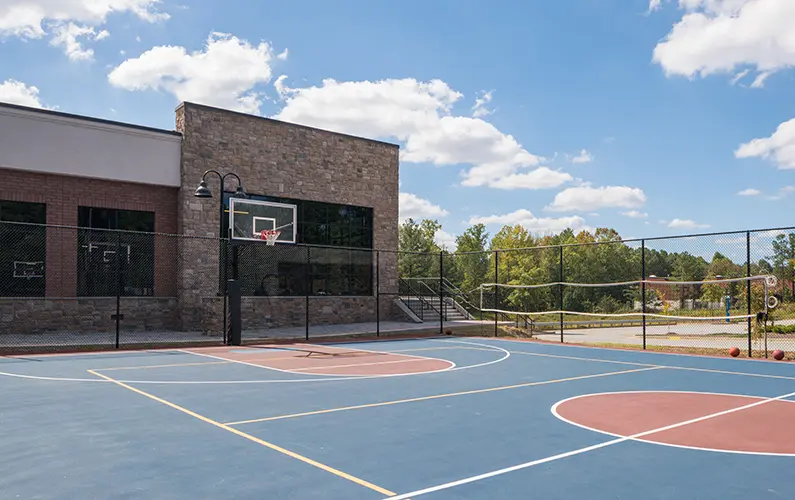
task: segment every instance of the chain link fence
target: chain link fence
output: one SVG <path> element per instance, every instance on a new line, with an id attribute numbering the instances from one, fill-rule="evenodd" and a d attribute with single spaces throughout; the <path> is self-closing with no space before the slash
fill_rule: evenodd
<path id="1" fill-rule="evenodd" d="M 140 348 L 173 345 L 222 344 L 225 334 L 223 317 L 224 293 L 219 287 L 218 258 L 223 243 L 216 239 L 190 238 L 159 234 L 1 222 L 0 230 L 0 352 L 53 351 L 84 349 Z"/>
<path id="2" fill-rule="evenodd" d="M 1 222 L 0 237 L 0 353 L 224 344 L 229 342 L 228 280 L 237 280 L 241 289 L 242 338 L 246 342 L 356 337 L 443 335 L 515 336 L 546 341 L 724 355 L 729 348 L 738 347 L 742 356 L 768 357 L 780 349 L 790 358 L 795 350 L 795 229 L 760 230 L 623 241 L 605 234 L 580 243 L 475 252 L 410 252 L 301 245 L 268 245 L 259 242 L 231 243 L 224 239 Z"/>

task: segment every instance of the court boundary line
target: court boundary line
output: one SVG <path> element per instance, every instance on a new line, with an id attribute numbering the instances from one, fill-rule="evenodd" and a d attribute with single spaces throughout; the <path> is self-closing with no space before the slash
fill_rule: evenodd
<path id="1" fill-rule="evenodd" d="M 751 408 L 789 397 L 795 396 L 795 392 L 772 398 L 766 398 L 761 401 L 723 411 L 717 412 L 692 419 L 628 436 L 619 438 L 558 454 L 512 466 L 430 487 L 394 496 L 387 497 L 388 500 L 405 500 L 467 484 L 542 464 L 551 462 L 629 441 L 635 440 L 640 437 L 681 427 L 702 421 Z"/>
<path id="2" fill-rule="evenodd" d="M 290 457 L 354 483 L 390 497 L 396 493 L 335 468 L 314 460 L 282 447 L 251 435 L 205 416 L 172 402 L 121 382 L 108 376 L 89 369 L 88 372 L 96 376 L 103 378 L 107 381 L 179 411 L 199 420 L 261 445 Z"/>
<path id="3" fill-rule="evenodd" d="M 671 365 L 635 362 L 531 352 L 505 349 L 495 345 L 436 337 L 425 339 L 412 339 L 449 344 L 460 344 L 484 347 L 486 351 L 503 352 L 504 356 L 497 359 L 472 365 L 458 366 L 443 371 L 450 372 L 482 367 L 502 362 L 514 354 L 606 363 L 642 366 L 652 366 L 678 370 L 788 380 L 795 380 L 795 376 L 775 375 L 749 372 L 687 367 Z M 223 380 L 121 380 L 122 382 L 132 384 L 161 385 L 233 385 L 283 383 L 300 383 L 334 381 L 359 380 L 432 374 L 438 372 L 418 372 L 416 373 L 376 375 L 362 376 L 342 376 L 326 375 L 322 378 L 272 379 Z M 105 383 L 106 381 L 90 378 L 60 377 L 22 374 L 0 371 L 0 376 L 24 379 L 63 382 L 93 382 Z M 626 353 L 634 350 L 616 349 L 565 344 L 544 343 L 553 346 L 576 347 L 588 349 L 607 350 Z M 647 354 L 666 354 L 686 358 L 693 357 L 703 359 L 724 359 L 717 357 L 655 352 Z M 495 338 L 483 338 L 487 340 L 497 340 L 517 345 L 528 344 L 532 346 L 532 342 Z M 184 350 L 184 353 L 208 357 L 225 361 L 229 360 Z M 763 361 L 743 358 L 739 361 Z M 303 375 L 300 373 L 287 372 L 293 375 Z M 256 367 L 265 368 L 259 365 L 250 365 Z M 637 352 L 646 355 L 642 350 Z"/>
<path id="4" fill-rule="evenodd" d="M 363 366 L 370 366 L 391 364 L 426 361 L 433 359 L 434 360 L 445 362 L 451 365 L 451 368 L 457 366 L 454 362 L 447 360 L 442 360 L 437 358 L 419 359 L 412 358 L 410 359 L 364 363 L 329 366 L 311 367 L 294 369 L 294 371 L 301 373 L 314 370 L 328 370 L 340 368 L 345 368 Z M 432 371 L 426 373 L 433 373 Z"/>
<path id="5" fill-rule="evenodd" d="M 208 361 L 206 362 L 183 363 L 152 365 L 130 366 L 125 366 L 101 368 L 91 368 L 95 371 L 119 371 L 123 370 L 146 369 L 167 368 L 189 366 L 217 365 L 222 364 L 229 364 L 232 362 L 226 361 Z"/>
<path id="6" fill-rule="evenodd" d="M 750 398 L 758 400 L 763 400 L 767 399 L 766 397 L 753 395 L 729 393 L 721 393 L 705 391 L 665 390 L 632 390 L 630 391 L 613 391 L 597 393 L 583 394 L 577 396 L 573 396 L 557 402 L 552 406 L 550 410 L 555 417 L 568 424 L 593 432 L 613 437 L 626 437 L 626 436 L 590 427 L 570 420 L 562 416 L 557 410 L 559 406 L 569 401 L 595 396 L 619 394 L 638 394 L 659 393 L 692 394 L 724 396 L 731 396 L 741 398 Z M 648 440 L 640 438 L 636 438 L 631 440 L 633 441 L 655 445 L 694 450 L 733 454 L 763 456 L 794 457 L 795 453 L 783 453 L 757 452 L 719 449 L 675 444 Z M 795 404 L 795 401 L 785 398 L 777 401 L 786 403 Z"/>
<path id="7" fill-rule="evenodd" d="M 718 355 L 712 355 L 658 351 L 652 351 L 629 347 L 623 349 L 615 347 L 604 347 L 596 345 L 569 343 L 552 342 L 543 340 L 526 340 L 491 337 L 473 336 L 472 338 L 487 340 L 494 340 L 516 344 L 530 344 L 534 343 L 542 345 L 571 347 L 574 348 L 607 350 L 617 352 L 634 352 L 651 355 L 662 355 L 688 358 L 695 358 L 719 360 L 728 360 Z M 743 357 L 734 359 L 736 361 L 761 363 L 775 365 L 776 362 L 769 359 Z M 433 339 L 428 339 L 438 341 L 443 339 L 437 338 Z M 629 346 L 634 346 L 634 344 L 626 344 Z M 637 346 L 642 346 L 642 344 L 637 344 Z M 743 340 L 747 339 L 746 336 Z"/>
<path id="8" fill-rule="evenodd" d="M 258 364 L 242 360 L 231 359 L 211 354 L 194 352 L 187 350 L 179 350 L 186 354 L 198 356 L 220 360 L 229 361 L 233 363 L 249 366 L 262 369 L 269 370 L 292 375 L 301 375 L 295 372 Z M 336 375 L 319 374 L 315 374 L 316 376 L 325 377 L 333 377 Z M 250 352 L 257 352 L 253 347 Z"/>
<path id="9" fill-rule="evenodd" d="M 329 380 L 333 380 L 332 377 L 339 377 L 341 374 L 325 374 L 321 373 L 307 374 L 298 371 L 281 369 L 263 365 L 256 364 L 240 360 L 235 360 L 214 355 L 202 353 L 196 353 L 189 351 L 180 351 L 188 354 L 192 354 L 231 362 L 284 373 L 294 375 L 310 375 L 324 377 L 329 377 Z M 417 374 L 429 374 L 449 371 L 456 368 L 455 362 L 438 358 L 423 357 L 417 356 L 405 356 L 415 358 L 418 360 L 432 360 L 446 362 L 451 366 L 436 370 L 431 370 L 423 372 L 417 372 Z M 354 379 L 385 376 L 386 375 L 345 375 L 346 378 Z M 297 379 L 295 381 L 310 381 Z M 408 374 L 396 374 L 399 375 L 410 375 Z M 387 351 L 385 354 L 389 354 Z"/>
<path id="10" fill-rule="evenodd" d="M 425 396 L 357 405 L 290 414 L 229 422 L 225 425 L 240 425 L 307 416 L 361 409 L 395 405 L 399 404 L 432 400 L 445 398 L 500 391 L 520 388 L 537 386 L 616 375 L 663 369 L 663 367 L 645 367 L 634 369 L 583 375 L 556 379 L 528 382 L 488 388 Z"/>
<path id="11" fill-rule="evenodd" d="M 511 350 L 512 354 L 565 359 L 596 362 L 642 366 L 656 366 L 675 370 L 690 371 L 733 375 L 788 380 L 795 380 L 795 376 L 776 375 L 737 371 L 689 367 L 685 367 L 673 365 L 611 360 L 604 359 L 563 355 Z M 434 339 L 435 342 L 450 342 L 452 341 Z M 710 358 L 713 359 L 723 359 L 721 358 Z M 463 341 L 461 343 L 468 343 Z"/>

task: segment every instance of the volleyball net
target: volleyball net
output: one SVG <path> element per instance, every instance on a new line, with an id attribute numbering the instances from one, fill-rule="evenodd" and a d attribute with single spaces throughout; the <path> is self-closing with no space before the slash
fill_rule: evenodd
<path id="1" fill-rule="evenodd" d="M 709 279 L 698 281 L 684 281 L 653 279 L 607 283 L 552 282 L 535 284 L 507 283 L 484 283 L 471 292 L 481 312 L 529 317 L 540 320 L 546 317 L 553 319 L 561 315 L 608 319 L 655 318 L 679 321 L 740 321 L 770 313 L 779 303 L 775 293 L 778 280 L 774 275 L 759 275 L 746 277 Z"/>

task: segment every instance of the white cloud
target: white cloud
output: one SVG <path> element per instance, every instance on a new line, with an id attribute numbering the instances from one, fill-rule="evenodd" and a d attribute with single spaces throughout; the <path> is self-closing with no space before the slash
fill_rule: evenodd
<path id="1" fill-rule="evenodd" d="M 770 137 L 764 138 L 756 138 L 739 146 L 739 148 L 734 153 L 737 158 L 742 158 L 759 157 L 767 159 L 772 159 L 777 165 L 779 169 L 795 169 L 795 119 L 792 119 L 779 125 L 776 130 Z"/>
<path id="2" fill-rule="evenodd" d="M 648 217 L 648 213 L 641 212 L 636 210 L 630 210 L 632 211 L 622 212 L 621 215 L 631 218 L 646 218 Z"/>
<path id="3" fill-rule="evenodd" d="M 341 82 L 331 79 L 324 80 L 322 85 L 303 88 L 290 88 L 286 84 L 281 76 L 276 83 L 277 91 L 285 102 L 285 107 L 273 118 L 315 127 L 377 139 L 394 139 L 406 143 L 401 152 L 402 162 L 419 163 L 427 162 L 438 166 L 449 165 L 468 165 L 472 167 L 463 174 L 462 186 L 486 186 L 506 189 L 536 187 L 554 187 L 571 179 L 570 175 L 546 169 L 537 169 L 528 173 L 525 169 L 539 166 L 544 159 L 525 150 L 515 138 L 498 130 L 494 125 L 479 118 L 452 115 L 452 108 L 464 96 L 439 79 L 423 82 L 411 78 L 374 81 Z"/>
<path id="4" fill-rule="evenodd" d="M 746 76 L 747 76 L 750 70 L 746 69 L 745 69 L 734 76 L 730 81 L 731 85 L 735 85 L 740 80 Z"/>
<path id="5" fill-rule="evenodd" d="M 286 47 L 283 51 L 276 56 L 277 59 L 282 61 L 287 60 L 289 53 L 287 48 Z"/>
<path id="6" fill-rule="evenodd" d="M 544 167 L 540 167 L 529 172 L 510 174 L 500 178 L 489 181 L 488 186 L 500 189 L 545 189 L 557 187 L 565 183 L 573 180 L 573 177 L 569 174 Z M 468 179 L 464 181 L 463 185 L 479 185 L 477 176 L 480 172 L 479 167 L 475 167 L 469 171 Z"/>
<path id="7" fill-rule="evenodd" d="M 190 53 L 182 46 L 156 46 L 135 58 L 127 59 L 111 71 L 107 78 L 113 86 L 132 91 L 151 90 L 162 90 L 171 93 L 180 101 L 190 101 L 250 113 L 257 113 L 262 103 L 260 94 L 253 90 L 255 85 L 268 82 L 272 78 L 271 64 L 274 58 L 272 47 L 264 41 L 256 46 L 229 34 L 211 33 L 208 38 L 204 50 Z"/>
<path id="8" fill-rule="evenodd" d="M 42 108 L 46 107 L 41 102 L 38 95 L 40 90 L 34 86 L 29 86 L 19 81 L 10 79 L 0 83 L 0 102 L 4 102 L 14 104 L 38 108 Z"/>
<path id="9" fill-rule="evenodd" d="M 784 198 L 788 196 L 795 191 L 795 186 L 785 186 L 780 188 L 777 194 L 775 195 L 768 196 L 767 199 L 772 200 L 779 200 Z"/>
<path id="10" fill-rule="evenodd" d="M 470 225 L 479 224 L 491 226 L 520 225 L 529 231 L 535 232 L 548 233 L 559 232 L 568 228 L 575 230 L 586 230 L 590 229 L 585 224 L 585 219 L 579 216 L 571 216 L 556 218 L 541 218 L 537 217 L 528 210 L 524 209 L 520 209 L 513 212 L 506 214 L 486 216 L 472 216 L 469 221 Z"/>
<path id="11" fill-rule="evenodd" d="M 679 7 L 685 10 L 682 18 L 654 49 L 653 60 L 662 66 L 667 75 L 682 75 L 690 78 L 721 73 L 730 73 L 745 67 L 751 67 L 760 73 L 752 86 L 760 87 L 766 78 L 775 72 L 795 65 L 795 39 L 792 35 L 792 27 L 795 23 L 795 3 L 791 0 L 679 0 Z M 651 1 L 650 7 L 659 7 L 660 2 Z"/>
<path id="12" fill-rule="evenodd" d="M 102 30 L 95 34 L 93 28 L 106 24 L 108 17 L 114 14 L 131 14 L 146 22 L 155 22 L 168 19 L 168 14 L 157 12 L 156 7 L 161 0 L 0 0 L 0 36 L 13 36 L 25 39 L 39 39 L 52 34 L 51 45 L 63 47 L 71 60 L 91 59 L 86 55 L 91 49 L 85 49 L 75 40 L 79 35 L 91 40 L 100 40 L 108 35 L 107 30 Z"/>
<path id="13" fill-rule="evenodd" d="M 493 91 L 487 91 L 489 92 L 484 92 L 482 96 L 476 99 L 475 104 L 472 108 L 472 116 L 476 118 L 480 118 L 488 115 L 494 112 L 486 108 L 486 105 L 492 100 L 493 96 Z"/>
<path id="14" fill-rule="evenodd" d="M 676 218 L 667 223 L 667 227 L 676 228 L 690 229 L 701 228 L 706 228 L 710 227 L 709 224 L 701 224 L 694 221 L 690 219 L 680 219 Z"/>
<path id="15" fill-rule="evenodd" d="M 442 249 L 452 250 L 456 248 L 456 236 L 450 233 L 443 230 L 436 231 L 436 234 L 434 240 Z"/>
<path id="16" fill-rule="evenodd" d="M 71 23 L 61 24 L 53 28 L 53 36 L 49 44 L 62 48 L 69 59 L 73 61 L 88 60 L 92 60 L 94 53 L 93 49 L 85 49 L 77 39 L 83 37 L 88 40 L 101 40 L 108 37 L 110 33 L 106 30 L 102 30 L 98 34 L 93 27 Z"/>
<path id="17" fill-rule="evenodd" d="M 658 10 L 661 6 L 661 0 L 649 0 L 649 8 L 648 6 L 649 11 L 653 11 Z"/>
<path id="18" fill-rule="evenodd" d="M 399 217 L 401 221 L 411 218 L 415 220 L 428 219 L 434 219 L 448 215 L 449 212 L 425 199 L 421 198 L 416 195 L 409 193 L 399 193 Z"/>
<path id="19" fill-rule="evenodd" d="M 583 186 L 567 188 L 558 193 L 551 204 L 545 208 L 552 211 L 591 211 L 601 208 L 608 207 L 637 208 L 643 205 L 646 201 L 645 193 L 640 189 L 623 186 L 608 186 L 600 187 Z"/>
<path id="20" fill-rule="evenodd" d="M 591 153 L 584 149 L 582 149 L 580 153 L 576 156 L 571 159 L 571 163 L 577 164 L 588 163 L 594 160 L 594 159 Z"/>
<path id="21" fill-rule="evenodd" d="M 749 189 L 745 189 L 738 192 L 737 195 L 742 196 L 756 196 L 762 193 L 757 189 L 751 188 L 747 188 Z"/>

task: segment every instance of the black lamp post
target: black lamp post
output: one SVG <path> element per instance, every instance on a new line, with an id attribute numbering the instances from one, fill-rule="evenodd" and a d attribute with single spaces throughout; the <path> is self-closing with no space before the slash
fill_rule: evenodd
<path id="1" fill-rule="evenodd" d="M 215 174 L 220 179 L 221 193 L 219 204 L 219 237 L 223 238 L 224 204 L 224 188 L 226 177 L 233 177 L 238 181 L 238 186 L 233 196 L 237 198 L 246 198 L 248 197 L 242 185 L 242 183 L 238 175 L 232 172 L 223 174 L 213 169 L 211 169 L 204 172 L 199 185 L 195 191 L 193 196 L 200 198 L 212 198 L 213 196 L 207 185 L 206 178 L 208 174 Z"/>
<path id="2" fill-rule="evenodd" d="M 226 177 L 233 177 L 239 182 L 235 192 L 232 196 L 238 198 L 246 198 L 248 197 L 237 174 L 231 172 L 222 174 L 213 168 L 204 172 L 199 185 L 193 195 L 198 198 L 208 199 L 213 197 L 212 193 L 207 185 L 206 178 L 208 174 L 215 174 L 220 180 L 220 187 L 221 193 L 219 201 L 219 238 L 224 238 L 223 230 L 224 220 L 224 188 Z M 227 318 L 227 303 L 226 299 L 227 291 L 227 283 L 225 277 L 226 262 L 225 251 L 226 247 L 223 241 L 221 241 L 221 251 L 219 255 L 219 279 L 223 284 L 222 286 L 224 298 L 223 305 L 223 332 L 224 342 L 228 343 L 226 322 Z M 227 237 L 231 238 L 231 222 L 227 231 Z M 233 273 L 236 279 L 236 263 L 235 261 Z"/>

